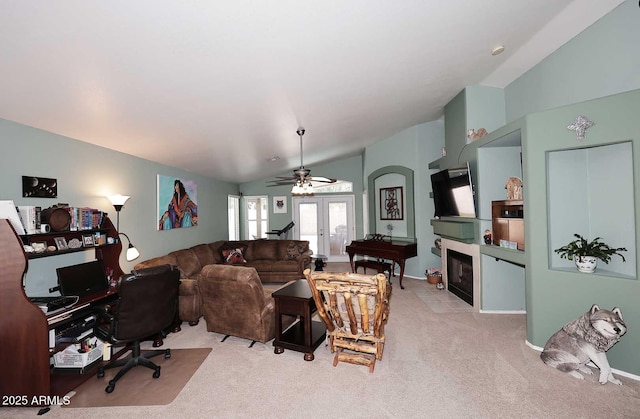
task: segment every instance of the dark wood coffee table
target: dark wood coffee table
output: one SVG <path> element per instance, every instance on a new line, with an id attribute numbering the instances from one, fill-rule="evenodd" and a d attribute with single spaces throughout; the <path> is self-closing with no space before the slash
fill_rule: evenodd
<path id="1" fill-rule="evenodd" d="M 326 327 L 322 322 L 310 320 L 316 309 L 315 303 L 306 279 L 300 279 L 272 293 L 275 303 L 276 329 L 276 335 L 273 343 L 274 347 L 274 353 L 278 354 L 283 353 L 285 349 L 303 352 L 305 361 L 311 361 L 315 358 L 313 352 L 321 343 L 325 337 Z M 293 323 L 289 328 L 282 331 L 282 315 L 290 315 L 299 317 L 298 321 Z"/>

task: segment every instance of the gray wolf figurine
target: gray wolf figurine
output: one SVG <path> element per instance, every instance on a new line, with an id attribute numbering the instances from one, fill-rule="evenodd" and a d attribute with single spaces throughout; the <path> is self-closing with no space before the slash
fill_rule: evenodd
<path id="1" fill-rule="evenodd" d="M 595 303 L 590 310 L 577 319 L 568 323 L 548 339 L 540 356 L 543 362 L 550 366 L 567 373 L 576 378 L 583 379 L 581 373 L 592 374 L 591 369 L 585 366 L 590 360 L 600 369 L 599 383 L 604 384 L 611 382 L 618 385 L 623 384 L 614 377 L 607 359 L 606 353 L 627 331 L 620 309 L 616 307 L 611 310 L 601 310 Z"/>

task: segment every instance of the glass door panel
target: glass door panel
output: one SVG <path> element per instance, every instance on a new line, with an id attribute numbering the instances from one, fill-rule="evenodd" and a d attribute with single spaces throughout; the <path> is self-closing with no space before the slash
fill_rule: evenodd
<path id="1" fill-rule="evenodd" d="M 333 259 L 337 256 L 343 256 L 346 254 L 345 249 L 347 244 L 348 234 L 347 209 L 347 202 L 328 202 L 328 212 L 329 234 L 327 235 L 329 240 L 329 257 Z"/>
<path id="2" fill-rule="evenodd" d="M 300 203 L 298 207 L 299 211 L 299 219 L 296 223 L 299 227 L 299 240 L 308 240 L 310 249 L 312 250 L 314 255 L 320 254 L 318 246 L 318 215 L 319 205 L 314 202 L 309 203 Z"/>
<path id="3" fill-rule="evenodd" d="M 314 255 L 326 255 L 331 262 L 348 261 L 348 256 L 345 250 L 355 235 L 355 227 L 354 200 L 353 196 L 330 196 L 326 197 L 315 197 L 293 198 L 294 212 L 294 221 L 298 227 L 295 231 L 295 237 L 301 240 L 308 240 Z"/>

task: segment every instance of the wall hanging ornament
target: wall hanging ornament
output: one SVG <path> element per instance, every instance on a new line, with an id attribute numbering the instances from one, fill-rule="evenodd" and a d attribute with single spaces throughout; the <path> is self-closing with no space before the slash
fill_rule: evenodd
<path id="1" fill-rule="evenodd" d="M 573 123 L 567 126 L 568 129 L 576 132 L 577 140 L 581 141 L 585 139 L 586 134 L 586 130 L 593 126 L 596 123 L 581 115 L 576 118 L 576 119 Z"/>

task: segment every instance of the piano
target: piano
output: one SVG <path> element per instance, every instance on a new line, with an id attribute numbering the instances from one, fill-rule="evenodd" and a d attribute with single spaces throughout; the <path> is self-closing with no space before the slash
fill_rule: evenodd
<path id="1" fill-rule="evenodd" d="M 353 240 L 350 245 L 346 246 L 346 252 L 348 253 L 352 272 L 355 272 L 354 255 L 359 255 L 370 256 L 383 259 L 388 259 L 392 260 L 400 266 L 400 270 L 399 281 L 401 289 L 404 289 L 402 282 L 406 259 L 417 256 L 417 243 L 408 241 L 393 240 L 388 236 L 376 234 L 369 235 L 363 240 Z"/>

